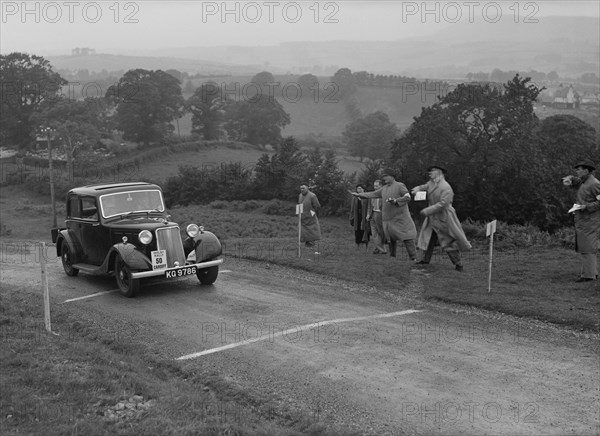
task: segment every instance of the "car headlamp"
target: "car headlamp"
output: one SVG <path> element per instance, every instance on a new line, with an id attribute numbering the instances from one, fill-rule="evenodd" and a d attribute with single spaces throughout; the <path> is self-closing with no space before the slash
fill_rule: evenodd
<path id="1" fill-rule="evenodd" d="M 186 228 L 186 232 L 188 235 L 188 236 L 192 238 L 197 236 L 199 232 L 199 227 L 195 224 L 189 224 Z"/>
<path id="2" fill-rule="evenodd" d="M 139 240 L 142 244 L 147 245 L 151 243 L 153 238 L 152 234 L 150 231 L 146 230 L 142 230 L 138 235 Z"/>

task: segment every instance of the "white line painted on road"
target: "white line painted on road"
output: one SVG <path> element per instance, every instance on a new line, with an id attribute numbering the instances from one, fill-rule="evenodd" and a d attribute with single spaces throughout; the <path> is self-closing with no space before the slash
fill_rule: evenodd
<path id="1" fill-rule="evenodd" d="M 254 338 L 231 344 L 178 357 L 176 360 L 187 360 L 222 351 L 257 342 L 264 340 L 268 338 L 270 339 L 291 333 L 296 333 L 305 329 L 309 330 L 316 327 L 319 327 L 331 324 L 367 320 L 392 317 L 405 315 L 413 313 L 422 312 L 419 310 L 405 310 L 403 311 L 373 315 L 351 318 L 344 318 L 313 323 L 285 330 L 278 333 L 271 334 L 267 336 Z"/>
<path id="2" fill-rule="evenodd" d="M 223 273 L 229 273 L 234 271 L 231 270 L 221 270 L 218 272 Z"/>
<path id="3" fill-rule="evenodd" d="M 118 292 L 118 290 L 109 290 L 111 291 L 106 291 L 93 294 L 76 298 L 66 300 L 61 303 L 62 304 L 70 302 L 77 301 L 85 299 L 91 298 L 102 295 L 110 293 Z"/>

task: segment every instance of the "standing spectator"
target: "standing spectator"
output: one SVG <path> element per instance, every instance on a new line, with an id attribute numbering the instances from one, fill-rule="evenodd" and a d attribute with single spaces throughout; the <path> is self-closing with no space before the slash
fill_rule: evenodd
<path id="1" fill-rule="evenodd" d="M 598 279 L 598 266 L 597 253 L 600 248 L 600 181 L 591 174 L 595 169 L 594 164 L 588 160 L 577 163 L 574 167 L 577 176 L 568 176 L 562 179 L 565 185 L 577 188 L 576 204 L 573 209 L 576 235 L 576 251 L 581 254 L 581 273 L 576 282 L 586 282 Z"/>
<path id="2" fill-rule="evenodd" d="M 393 171 L 388 169 L 382 173 L 382 178 L 385 184 L 377 191 L 360 193 L 355 192 L 351 194 L 361 198 L 381 198 L 384 200 L 382 204 L 382 221 L 385 238 L 389 241 L 390 249 L 390 256 L 396 257 L 396 245 L 398 240 L 403 241 L 409 257 L 412 261 L 416 260 L 416 253 L 415 240 L 417 235 L 416 228 L 409 211 L 408 207 L 411 197 L 409 192 L 404 184 L 395 180 L 395 175 Z"/>
<path id="3" fill-rule="evenodd" d="M 454 194 L 450 185 L 445 179 L 446 170 L 442 166 L 435 165 L 428 168 L 429 181 L 425 184 L 413 188 L 411 193 L 415 194 L 420 191 L 426 191 L 429 206 L 422 210 L 421 214 L 425 216 L 420 232 L 417 246 L 425 252 L 418 264 L 429 264 L 432 256 L 435 245 L 439 242 L 443 251 L 447 254 L 457 271 L 463 271 L 463 266 L 461 260 L 460 250 L 470 250 L 471 246 L 466 237 L 452 205 Z"/>
<path id="4" fill-rule="evenodd" d="M 363 199 L 353 196 L 351 201 L 350 218 L 350 224 L 354 229 L 356 248 L 360 249 L 360 244 L 364 243 L 367 250 L 370 237 L 370 226 L 367 220 L 368 207 L 369 203 L 369 199 Z M 360 184 L 356 186 L 356 190 L 359 194 L 365 192 L 364 187 Z"/>
<path id="5" fill-rule="evenodd" d="M 370 198 L 367 214 L 367 221 L 369 221 L 375 247 L 373 254 L 387 254 L 387 250 L 385 246 L 386 241 L 383 229 L 382 210 L 382 198 Z M 374 190 L 376 191 L 381 188 L 381 182 L 379 179 L 374 181 Z"/>
<path id="6" fill-rule="evenodd" d="M 314 242 L 321 239 L 320 225 L 316 213 L 321 207 L 316 195 L 310 191 L 307 184 L 302 184 L 300 187 L 300 191 L 298 203 L 303 205 L 303 211 L 301 215 L 301 242 L 305 242 L 306 247 L 314 247 Z"/>

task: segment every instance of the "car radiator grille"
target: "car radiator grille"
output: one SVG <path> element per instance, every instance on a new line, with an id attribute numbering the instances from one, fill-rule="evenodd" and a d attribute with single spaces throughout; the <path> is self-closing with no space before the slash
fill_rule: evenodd
<path id="1" fill-rule="evenodd" d="M 175 262 L 178 262 L 179 266 L 183 266 L 186 260 L 182 243 L 179 226 L 163 227 L 156 230 L 157 246 L 158 250 L 166 250 L 167 256 L 167 267 L 169 268 L 175 266 Z"/>

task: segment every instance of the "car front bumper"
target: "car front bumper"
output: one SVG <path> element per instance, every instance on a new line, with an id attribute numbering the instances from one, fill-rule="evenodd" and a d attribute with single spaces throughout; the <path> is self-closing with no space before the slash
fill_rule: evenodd
<path id="1" fill-rule="evenodd" d="M 166 276 L 166 272 L 169 271 L 184 268 L 196 267 L 198 269 L 202 269 L 218 265 L 223 263 L 223 259 L 217 259 L 215 260 L 197 263 L 192 263 L 173 268 L 155 270 L 135 272 L 131 272 L 131 279 L 137 279 L 151 277 L 155 277 Z"/>

